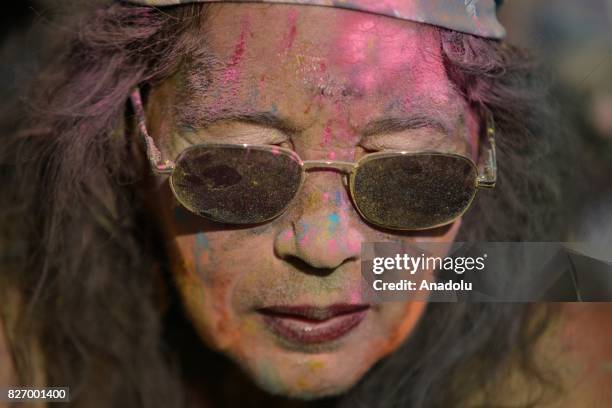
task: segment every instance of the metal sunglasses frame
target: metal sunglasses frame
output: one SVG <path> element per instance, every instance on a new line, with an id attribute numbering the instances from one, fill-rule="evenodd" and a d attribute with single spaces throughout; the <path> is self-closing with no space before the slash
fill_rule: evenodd
<path id="1" fill-rule="evenodd" d="M 497 179 L 497 171 L 495 137 L 495 129 L 491 117 L 487 121 L 487 137 L 489 145 L 486 151 L 486 157 L 482 173 L 479 169 L 477 164 L 470 158 L 453 153 L 389 151 L 372 153 L 365 155 L 356 162 L 351 162 L 328 160 L 302 160 L 297 153 L 289 149 L 278 146 L 246 144 L 213 144 L 207 143 L 191 146 L 181 152 L 174 161 L 163 158 L 153 139 L 148 132 L 143 104 L 140 89 L 136 87 L 130 95 L 130 99 L 137 119 L 139 131 L 145 142 L 146 152 L 153 173 L 160 175 L 170 175 L 170 185 L 174 195 L 181 205 L 186 207 L 181 198 L 175 190 L 171 177 L 176 165 L 188 151 L 205 147 L 227 147 L 262 150 L 277 154 L 283 154 L 290 157 L 298 163 L 302 170 L 300 184 L 293 199 L 277 214 L 260 222 L 264 223 L 276 218 L 284 213 L 289 208 L 301 189 L 305 180 L 307 171 L 314 170 L 334 170 L 349 176 L 349 191 L 354 205 L 361 217 L 376 226 L 387 229 L 406 231 L 428 230 L 450 224 L 462 216 L 470 207 L 476 195 L 478 189 L 491 189 L 495 187 Z M 360 166 L 372 160 L 389 157 L 404 156 L 418 156 L 421 155 L 435 155 L 455 157 L 467 162 L 476 170 L 475 189 L 470 202 L 461 213 L 451 219 L 439 224 L 422 228 L 399 228 L 378 223 L 373 221 L 362 213 L 355 201 L 354 188 L 355 176 Z M 223 222 L 218 220 L 212 220 L 218 222 Z"/>

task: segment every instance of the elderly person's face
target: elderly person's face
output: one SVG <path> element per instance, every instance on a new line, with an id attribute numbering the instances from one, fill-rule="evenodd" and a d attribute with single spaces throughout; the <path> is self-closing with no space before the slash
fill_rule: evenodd
<path id="1" fill-rule="evenodd" d="M 223 4 L 211 7 L 202 39 L 202 50 L 209 56 L 187 62 L 181 74 L 153 89 L 147 107 L 151 130 L 166 156 L 173 158 L 192 143 L 242 143 L 279 145 L 295 150 L 303 160 L 332 159 L 352 162 L 372 151 L 394 150 L 451 152 L 470 157 L 477 149 L 477 121 L 446 76 L 435 31 L 428 26 L 359 12 L 322 7 Z M 340 173 L 322 170 L 310 171 L 298 196 L 282 216 L 257 227 L 239 228 L 216 224 L 190 214 L 178 205 L 167 188 L 160 191 L 160 214 L 172 257 L 174 273 L 183 302 L 196 330 L 210 347 L 231 357 L 262 387 L 271 392 L 306 398 L 335 394 L 346 390 L 380 359 L 397 349 L 413 330 L 426 305 L 420 302 L 370 304 L 361 296 L 360 245 L 364 242 L 454 241 L 461 220 L 444 228 L 408 234 L 376 229 L 361 219 L 352 204 Z M 387 118 L 410 119 L 419 116 L 421 125 L 398 129 L 377 128 L 371 124 Z"/>

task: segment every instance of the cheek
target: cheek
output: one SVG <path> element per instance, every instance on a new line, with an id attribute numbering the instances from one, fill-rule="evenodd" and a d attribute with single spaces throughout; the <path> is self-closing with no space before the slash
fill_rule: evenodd
<path id="1" fill-rule="evenodd" d="M 419 301 L 407 301 L 405 302 L 385 302 L 381 304 L 379 320 L 379 327 L 381 332 L 387 335 L 378 343 L 377 348 L 380 350 L 379 359 L 395 351 L 413 332 L 417 324 L 425 312 L 427 302 Z M 432 256 L 439 256 L 443 257 L 447 255 L 455 239 L 461 225 L 461 221 L 459 218 L 444 234 L 437 236 L 421 236 L 417 238 L 407 238 L 400 240 L 408 244 L 414 244 L 418 242 L 429 243 L 435 243 L 436 252 L 432 252 Z"/>
<path id="2" fill-rule="evenodd" d="M 189 315 L 197 330 L 211 347 L 218 350 L 227 349 L 240 340 L 240 326 L 235 318 L 231 303 L 233 290 L 244 274 L 240 268 L 233 269 L 226 266 L 231 265 L 243 265 L 239 259 L 235 259 L 236 254 L 230 250 L 225 250 L 223 235 L 226 235 L 222 232 L 218 234 L 210 234 L 200 233 L 193 235 L 177 237 L 175 241 L 176 247 L 176 255 L 173 267 L 173 272 L 181 298 Z"/>
<path id="3" fill-rule="evenodd" d="M 413 332 L 418 322 L 423 315 L 427 304 L 426 302 L 394 302 L 383 305 L 380 315 L 380 325 L 386 329 L 387 336 L 377 346 L 379 353 L 379 359 L 395 351 Z"/>

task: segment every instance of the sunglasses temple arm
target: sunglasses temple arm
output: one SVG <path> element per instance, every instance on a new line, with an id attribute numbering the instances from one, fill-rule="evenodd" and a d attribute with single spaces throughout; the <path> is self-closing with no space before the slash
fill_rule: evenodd
<path id="1" fill-rule="evenodd" d="M 173 162 L 169 160 L 163 160 L 162 155 L 160 151 L 155 144 L 153 138 L 149 135 L 146 124 L 146 120 L 142 102 L 141 91 L 136 87 L 131 94 L 130 98 L 138 123 L 140 133 L 143 137 L 145 143 L 148 160 L 154 173 L 159 174 L 166 174 L 171 173 L 175 166 Z"/>
<path id="2" fill-rule="evenodd" d="M 487 135 L 489 144 L 488 155 L 483 174 L 480 175 L 477 180 L 477 186 L 480 188 L 494 188 L 497 180 L 497 163 L 496 156 L 495 127 L 492 118 L 489 118 L 487 125 Z"/>

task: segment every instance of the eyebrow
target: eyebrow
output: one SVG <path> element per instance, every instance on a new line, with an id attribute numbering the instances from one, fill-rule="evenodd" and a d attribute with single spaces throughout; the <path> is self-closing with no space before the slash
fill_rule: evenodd
<path id="1" fill-rule="evenodd" d="M 264 112 L 237 113 L 222 113 L 217 115 L 212 119 L 199 121 L 195 125 L 195 127 L 204 127 L 223 122 L 237 122 L 255 125 L 263 127 L 277 129 L 285 133 L 290 134 L 299 132 L 301 129 L 296 125 L 286 118 L 281 117 L 271 112 L 266 111 Z M 182 123 L 188 127 L 194 128 L 194 124 Z"/>
<path id="2" fill-rule="evenodd" d="M 381 134 L 397 133 L 408 130 L 414 130 L 424 128 L 431 128 L 448 136 L 452 134 L 451 127 L 446 124 L 440 119 L 425 115 L 415 115 L 407 117 L 384 117 L 370 122 L 359 132 L 361 137 L 368 137 Z M 197 123 L 182 123 L 183 127 L 192 128 L 204 128 L 213 124 L 228 122 L 238 122 L 246 124 L 250 124 L 279 130 L 286 134 L 296 134 L 303 130 L 287 118 L 283 118 L 272 112 L 267 111 L 243 113 L 232 112 L 228 112 L 215 115 L 215 117 L 211 119 L 198 120 Z"/>
<path id="3" fill-rule="evenodd" d="M 442 121 L 433 117 L 422 115 L 415 115 L 408 117 L 387 117 L 375 120 L 367 124 L 364 128 L 361 133 L 363 137 L 367 137 L 380 134 L 384 134 L 397 133 L 408 130 L 413 130 L 423 128 L 431 128 L 445 134 L 450 136 L 452 134 L 451 127 L 446 124 Z"/>

